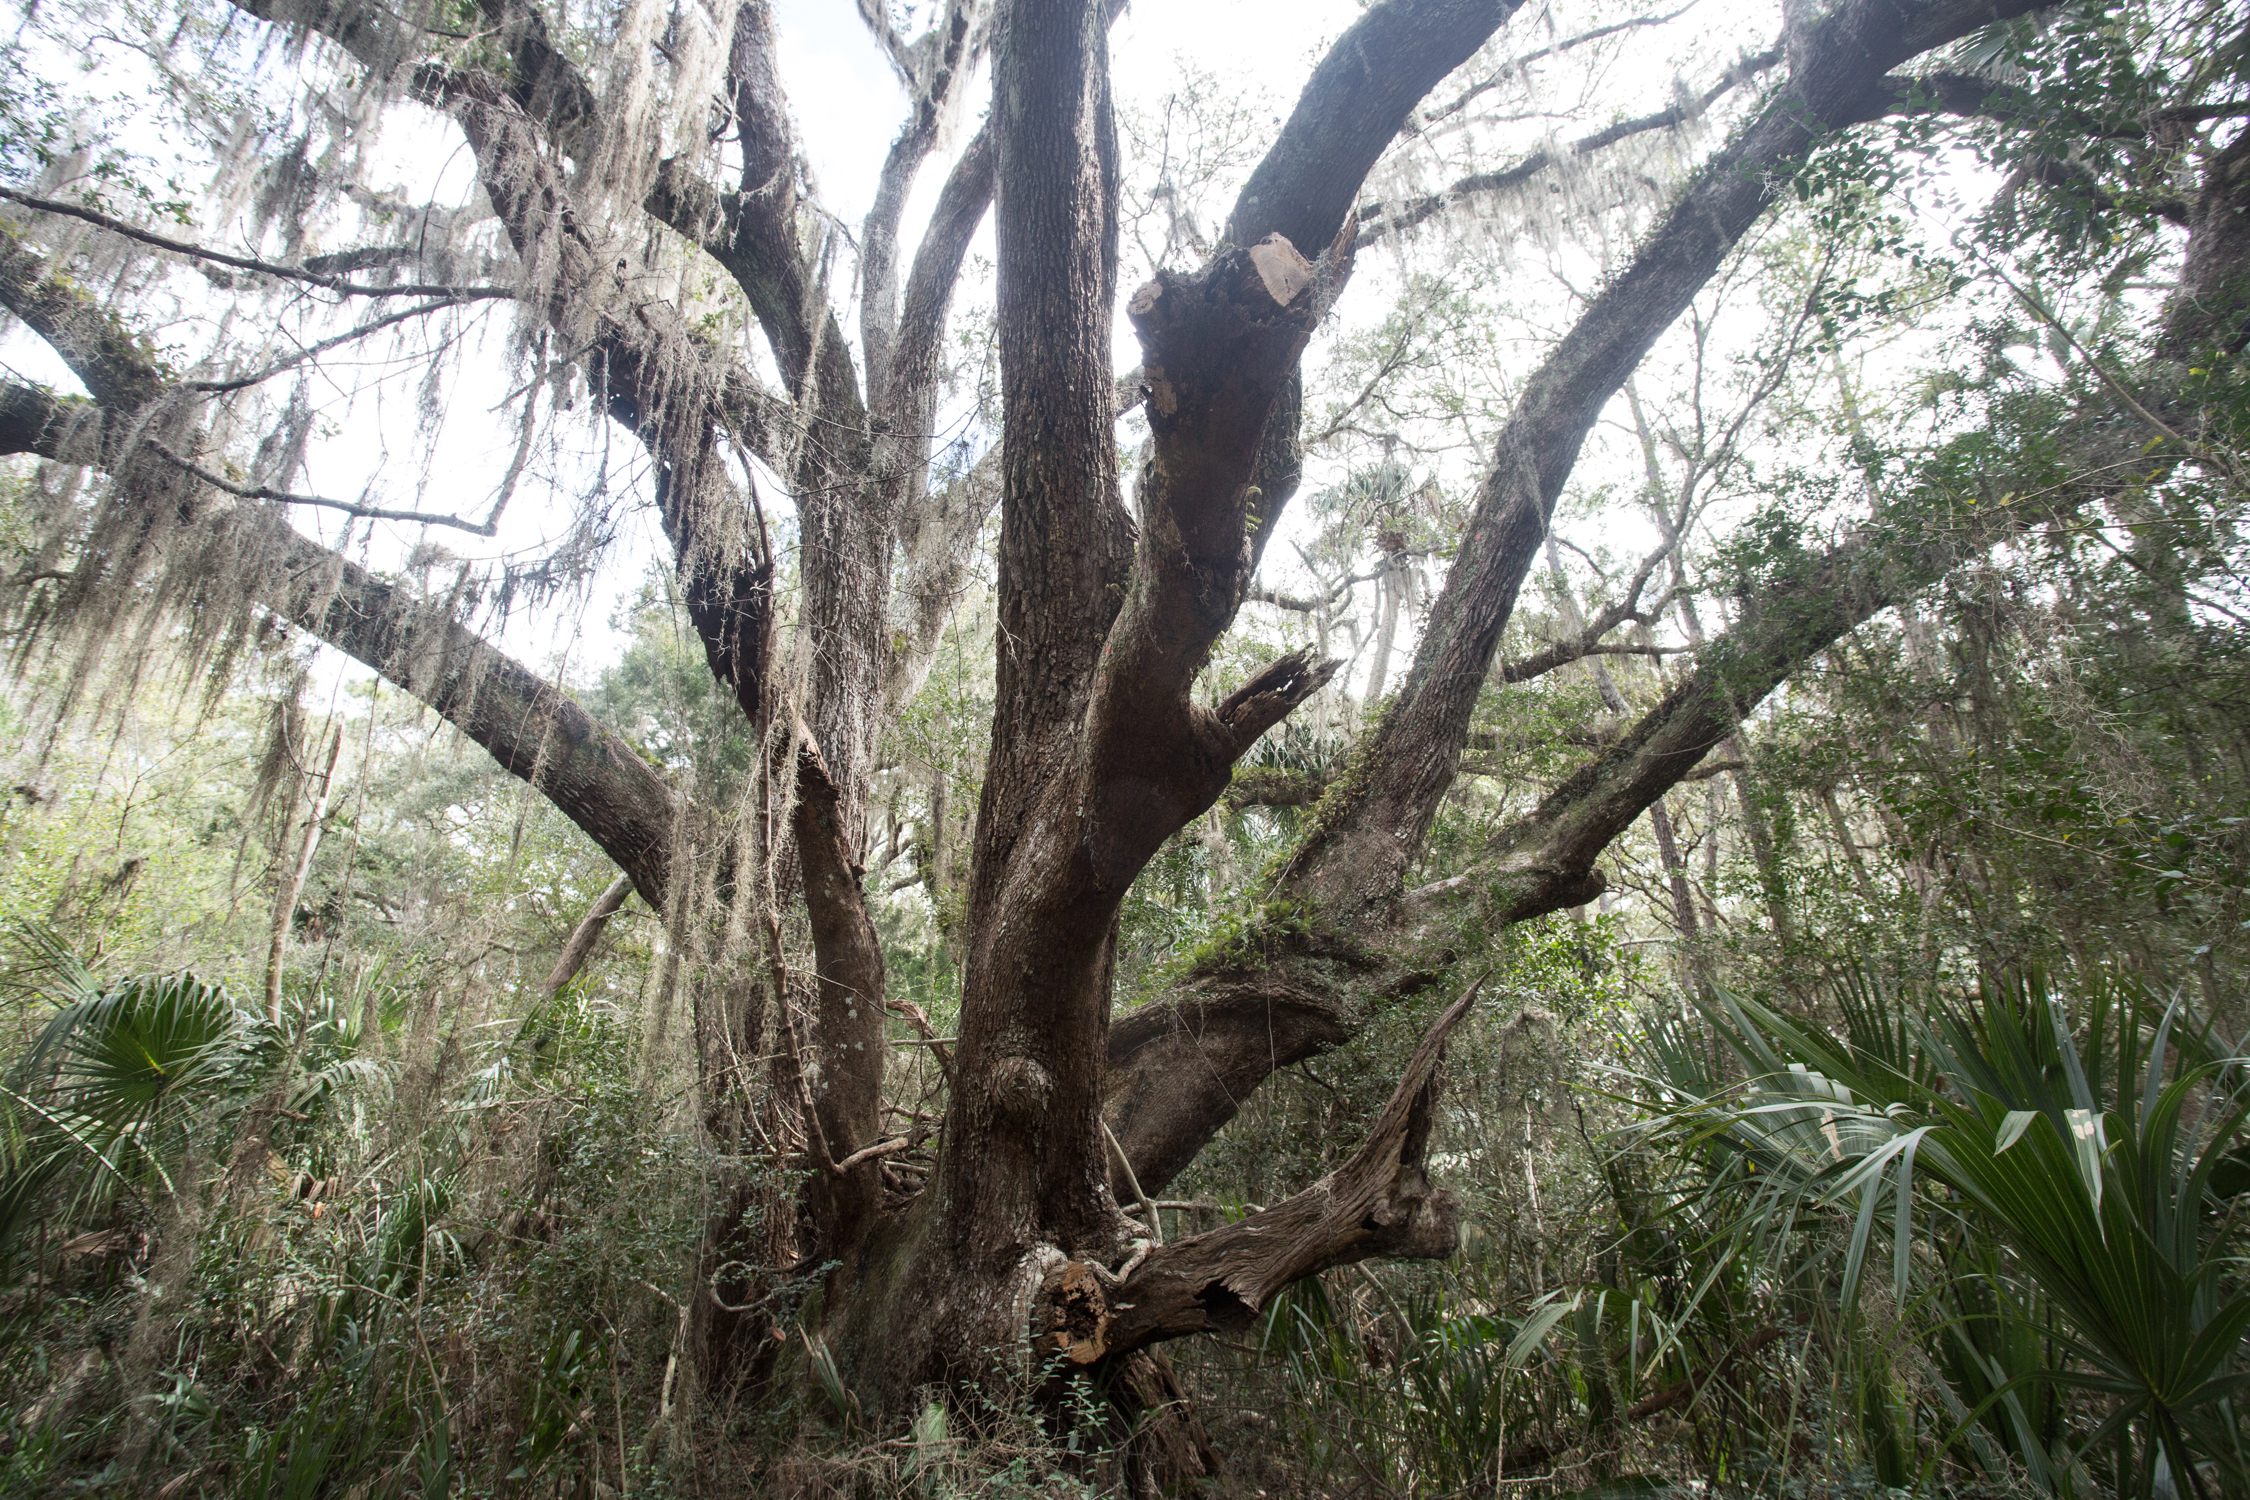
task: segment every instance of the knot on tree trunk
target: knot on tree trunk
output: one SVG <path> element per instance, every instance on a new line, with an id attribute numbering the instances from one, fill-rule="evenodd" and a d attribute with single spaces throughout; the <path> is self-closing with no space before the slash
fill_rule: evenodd
<path id="1" fill-rule="evenodd" d="M 1053 1097 L 1055 1085 L 1051 1074 L 1033 1058 L 1017 1054 L 1004 1057 L 996 1062 L 990 1075 L 989 1094 L 995 1107 L 1019 1123 L 1030 1124 L 1045 1116 Z"/>
<path id="2" fill-rule="evenodd" d="M 1089 1365 L 1102 1357 L 1108 1350 L 1107 1338 L 1114 1321 L 1111 1297 L 1117 1279 L 1097 1263 L 1072 1260 L 1050 1275 L 1042 1291 L 1042 1300 L 1049 1310 L 1049 1324 L 1041 1353 L 1060 1353 L 1075 1365 Z"/>

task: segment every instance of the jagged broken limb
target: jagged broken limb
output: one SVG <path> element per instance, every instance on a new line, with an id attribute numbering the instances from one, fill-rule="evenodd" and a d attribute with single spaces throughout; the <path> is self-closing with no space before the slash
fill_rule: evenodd
<path id="1" fill-rule="evenodd" d="M 1441 1260 L 1458 1248 L 1459 1206 L 1451 1194 L 1429 1181 L 1425 1158 L 1447 1041 L 1477 1000 L 1490 972 L 1473 982 L 1429 1027 L 1363 1144 L 1345 1163 L 1300 1193 L 1223 1228 L 1153 1248 L 1119 1281 L 1099 1265 L 1073 1260 L 1050 1275 L 1046 1290 L 1053 1320 L 1048 1345 L 1077 1364 L 1118 1358 L 1174 1337 L 1247 1328 L 1277 1292 L 1308 1274 L 1371 1257 Z"/>

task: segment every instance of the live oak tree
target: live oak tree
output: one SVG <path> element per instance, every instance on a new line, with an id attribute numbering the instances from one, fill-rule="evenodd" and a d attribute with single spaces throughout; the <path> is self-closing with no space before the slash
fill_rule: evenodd
<path id="1" fill-rule="evenodd" d="M 99 646 L 122 620 L 177 622 L 218 661 L 255 619 L 287 621 L 418 695 L 578 824 L 687 947 L 701 1124 L 725 1159 L 781 1152 L 806 1182 L 797 1210 L 754 1201 L 764 1178 L 746 1169 L 712 1209 L 704 1354 L 714 1375 L 752 1370 L 768 1345 L 761 1293 L 792 1268 L 820 1278 L 810 1312 L 846 1378 L 880 1406 L 1057 1355 L 1158 1397 L 1164 1340 L 1241 1326 L 1293 1279 L 1365 1257 L 1445 1257 L 1458 1211 L 1424 1171 L 1445 1037 L 1475 997 L 1456 970 L 1482 933 L 1592 900 L 1600 855 L 1803 663 L 1968 557 L 2173 471 L 2238 477 L 2203 391 L 2250 335 L 2250 149 L 2235 59 L 2128 109 L 2020 84 L 1977 59 L 2037 47 L 2028 0 L 1856 0 L 1786 7 L 1781 32 L 1698 98 L 1741 102 L 1729 128 L 1533 368 L 1523 370 L 1405 673 L 1228 943 L 1195 957 L 1155 1002 L 1111 1014 L 1120 903 L 1151 857 L 1216 803 L 1251 746 L 1331 680 L 1334 662 L 1285 654 L 1213 704 L 1196 685 L 1244 603 L 1302 477 L 1303 353 L 1367 247 L 1692 112 L 1685 102 L 1471 174 L 1432 195 L 1371 198 L 1369 178 L 1402 134 L 1475 99 L 1518 6 L 1500 0 L 1380 0 L 1331 45 L 1245 182 L 1209 254 L 1118 286 L 1121 158 L 1110 98 L 1107 0 L 949 0 L 918 38 L 869 13 L 912 99 L 857 237 L 847 306 L 834 225 L 811 198 L 763 0 L 708 14 L 632 8 L 618 30 L 664 64 L 587 63 L 558 16 L 516 0 L 405 12 L 361 0 L 238 0 L 239 24 L 314 48 L 370 111 L 408 99 L 449 121 L 505 238 L 488 267 L 437 254 L 427 230 L 308 257 L 233 255 L 73 198 L 16 188 L 0 246 L 0 304 L 71 367 L 87 395 L 0 384 L 0 449 L 98 473 L 89 504 L 57 504 L 15 604 L 17 627 Z M 1886 501 L 1833 547 L 1782 547 L 1742 572 L 1731 625 L 1710 632 L 1659 701 L 1446 880 L 1407 882 L 1462 761 L 1480 695 L 1540 668 L 1495 657 L 1589 432 L 1657 342 L 1777 202 L 1880 151 L 1880 127 L 1986 131 L 2020 196 L 2044 192 L 2080 216 L 2176 224 L 2147 368 L 2047 401 L 2040 444 L 1988 444 L 1871 477 Z M 304 427 L 238 434 L 228 402 L 322 351 L 219 374 L 176 370 L 52 248 L 61 232 L 117 239 L 204 267 L 217 298 L 286 286 L 376 307 L 375 325 L 506 298 L 553 367 L 575 370 L 612 423 L 644 447 L 682 608 L 760 750 L 748 810 L 712 805 L 473 628 L 472 594 L 380 575 L 291 523 L 306 506 L 493 534 L 433 481 L 412 510 L 293 493 L 285 462 L 230 468 L 230 441 L 303 449 Z M 958 1038 L 933 1045 L 948 1087 L 928 1180 L 886 1167 L 909 1140 L 885 1132 L 885 961 L 860 874 L 879 744 L 927 673 L 992 506 L 997 506 L 995 705 L 967 869 Z M 1131 1216 L 1175 1179 L 1273 1072 L 1348 1042 L 1387 1007 L 1446 982 L 1458 989 L 1355 1154 L 1323 1181 L 1220 1230 L 1160 1244 Z M 986 217 L 996 228 L 997 456 L 965 473 L 938 466 L 951 300 Z M 770 360 L 716 340 L 679 277 L 651 285 L 634 256 L 657 237 L 740 289 Z M 745 452 L 780 481 L 797 508 L 796 625 L 776 624 L 783 567 Z M 1590 654 L 1639 619 L 1670 544 L 1622 598 L 1544 653 L 1549 666 Z M 943 191 L 911 253 L 901 231 L 917 176 L 943 169 Z M 939 149 L 987 63 L 991 107 L 949 161 Z M 1149 432 L 1125 494 L 1117 429 L 1130 407 Z M 1121 380 L 1110 337 L 1121 297 L 1141 362 Z M 811 978 L 791 977 L 796 908 Z"/>

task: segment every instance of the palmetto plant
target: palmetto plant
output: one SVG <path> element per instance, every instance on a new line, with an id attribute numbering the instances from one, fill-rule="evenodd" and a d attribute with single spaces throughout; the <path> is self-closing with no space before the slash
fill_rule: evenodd
<path id="1" fill-rule="evenodd" d="M 154 1185 L 169 1194 L 191 1116 L 215 1101 L 238 1095 L 257 1081 L 261 1038 L 225 989 L 187 974 L 130 976 L 104 988 L 53 935 L 27 927 L 16 934 L 25 960 L 17 969 L 18 981 L 53 1005 L 53 1013 L 0 1085 L 0 1264 L 10 1255 L 26 1229 L 60 1200 L 64 1219 L 81 1219 L 122 1192 L 144 1193 Z"/>
<path id="2" fill-rule="evenodd" d="M 122 1194 L 173 1193 L 175 1171 L 191 1141 L 216 1149 L 255 1098 L 285 1082 L 264 1104 L 302 1119 L 354 1084 L 381 1086 L 389 1065 L 362 1053 L 359 998 L 317 993 L 287 1008 L 280 1024 L 191 973 L 131 975 L 104 986 L 54 933 L 28 923 L 13 930 L 9 987 L 52 1012 L 0 1081 L 0 1268 L 4 1268 L 25 1230 L 45 1216 L 80 1223 Z M 380 970 L 362 978 L 361 990 L 381 983 Z"/>
<path id="3" fill-rule="evenodd" d="M 1482 1309 L 1488 1301 L 1457 1278 L 1396 1298 L 1383 1294 L 1381 1323 L 1393 1346 L 1376 1356 L 1345 1302 L 1316 1277 L 1297 1282 L 1268 1308 L 1260 1320 L 1259 1352 L 1279 1362 L 1292 1397 L 1286 1420 L 1290 1435 L 1320 1470 L 1338 1475 L 1357 1472 L 1384 1494 L 1449 1495 L 1492 1492 L 1508 1459 L 1545 1461 L 1529 1434 L 1558 1426 L 1541 1407 L 1542 1395 L 1568 1388 L 1557 1354 L 1546 1346 L 1549 1336 L 1587 1300 L 1560 1296 L 1544 1299 L 1518 1319 Z"/>
<path id="4" fill-rule="evenodd" d="M 2232 1219 L 2212 1182 L 2250 1112 L 2250 1080 L 2241 1061 L 2143 991 L 2099 984 L 2083 995 L 2077 1020 L 2039 975 L 1992 984 L 1973 997 L 1929 996 L 1910 1008 L 1862 982 L 1840 993 L 1844 1036 L 1745 999 L 1716 995 L 1701 1006 L 1710 1046 L 1691 1042 L 1684 1028 L 1660 1028 L 1647 1045 L 1646 1074 L 1673 1147 L 1703 1159 L 1710 1193 L 1735 1195 L 1743 1243 L 1775 1248 L 1819 1225 L 1841 1246 L 1840 1303 L 1852 1315 L 1869 1259 L 1888 1259 L 1894 1305 L 1914 1312 L 1947 1384 L 1956 1438 L 1989 1467 L 2002 1447 L 2044 1488 L 2068 1494 L 2101 1469 L 2123 1494 L 2250 1492 L 2239 1426 L 2250 1310 Z"/>

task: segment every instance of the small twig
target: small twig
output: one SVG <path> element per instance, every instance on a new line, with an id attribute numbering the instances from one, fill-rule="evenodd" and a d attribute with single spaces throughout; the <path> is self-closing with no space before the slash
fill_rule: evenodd
<path id="1" fill-rule="evenodd" d="M 2076 336 L 2033 294 L 2010 278 L 1987 253 L 1970 242 L 1963 247 L 1983 262 L 1995 277 L 2040 321 L 2060 337 L 2096 375 L 2104 387 L 2161 436 L 2218 469 L 2236 488 L 2245 488 L 2244 481 L 2224 455 L 2181 434 L 2136 398 Z"/>
<path id="2" fill-rule="evenodd" d="M 1491 76 L 1469 87 L 1449 103 L 1439 107 L 1418 121 L 1410 121 L 1407 129 L 1419 135 L 1462 110 L 1477 97 L 1500 86 L 1511 77 L 1520 77 L 1531 62 L 1563 53 L 1590 42 L 1631 29 L 1666 24 L 1691 10 L 1698 0 L 1688 0 L 1687 4 L 1660 15 L 1640 16 L 1593 28 L 1509 59 Z"/>
<path id="3" fill-rule="evenodd" d="M 344 295 L 387 297 L 406 295 L 458 299 L 515 298 L 515 289 L 502 287 L 466 287 L 442 284 L 407 283 L 385 288 L 351 282 L 343 277 L 322 274 L 249 257 L 233 255 L 153 233 L 92 209 L 57 200 L 45 199 L 0 186 L 0 197 L 42 212 L 77 218 L 119 235 L 178 254 L 314 286 Z"/>
<path id="4" fill-rule="evenodd" d="M 139 444 L 199 480 L 239 497 L 338 510 L 355 517 L 452 527 L 487 537 L 495 536 L 497 527 L 495 522 L 477 523 L 452 515 L 374 507 L 322 497 L 291 493 L 264 486 L 248 486 L 235 483 L 189 460 L 155 439 L 143 437 Z"/>
<path id="5" fill-rule="evenodd" d="M 769 907 L 762 923 L 767 939 L 768 956 L 782 1023 L 782 1033 L 787 1043 L 786 1053 L 809 1138 L 807 1143 L 817 1163 L 833 1170 L 837 1168 L 804 1072 L 804 1046 L 797 1029 L 794 1009 L 789 1003 L 786 965 L 778 920 Z"/>
<path id="6" fill-rule="evenodd" d="M 1105 1119 L 1097 1115 L 1104 1137 L 1115 1156 L 1116 1161 L 1146 1218 L 1151 1237 L 1155 1245 L 1161 1247 L 1164 1243 L 1159 1212 L 1141 1186 L 1128 1157 Z"/>
<path id="7" fill-rule="evenodd" d="M 341 751 L 343 728 L 337 725 L 303 831 L 301 848 L 292 876 L 279 895 L 271 932 L 265 986 L 265 1009 L 269 1022 L 278 1028 L 282 1020 L 282 962 L 297 903 L 301 897 L 315 857 Z"/>
<path id="8" fill-rule="evenodd" d="M 183 382 L 186 389 L 209 393 L 225 393 L 259 384 L 343 344 L 368 336 L 385 328 L 418 316 L 460 305 L 462 298 L 446 296 L 389 314 L 308 346 L 254 374 L 226 379 Z"/>

